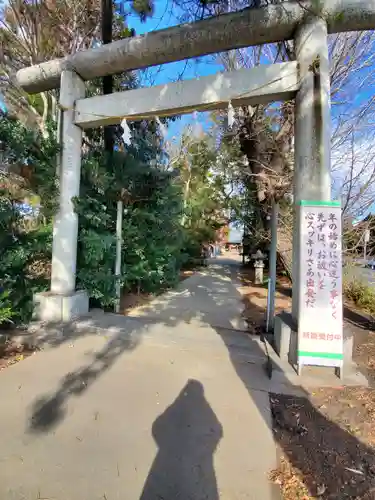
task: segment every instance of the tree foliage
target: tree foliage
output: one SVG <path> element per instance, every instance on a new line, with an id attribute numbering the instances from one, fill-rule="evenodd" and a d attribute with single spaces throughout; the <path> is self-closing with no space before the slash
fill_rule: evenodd
<path id="1" fill-rule="evenodd" d="M 183 202 L 184 210 L 181 222 L 187 234 L 186 241 L 186 252 L 198 258 L 202 244 L 215 241 L 218 229 L 227 222 L 224 214 L 229 207 L 228 200 L 225 191 L 225 179 L 218 171 L 218 152 L 213 135 L 208 133 L 194 135 L 189 127 L 182 134 L 179 149 L 172 160 L 173 167 L 178 171 L 179 175 L 177 180 L 183 194 Z"/>
<path id="2" fill-rule="evenodd" d="M 8 108 L 32 128 L 35 124 L 43 130 L 50 118 L 56 120 L 57 112 L 58 90 L 29 95 L 19 88 L 14 78 L 15 72 L 21 68 L 71 54 L 97 46 L 101 41 L 101 0 L 8 0 L 4 2 L 0 1 L 0 91 L 4 94 Z M 126 23 L 126 14 L 135 13 L 145 20 L 152 13 L 152 9 L 145 0 L 129 0 L 113 6 L 114 11 L 112 28 L 114 40 L 135 35 L 133 30 L 129 29 Z M 98 85 L 94 82 L 95 89 L 101 89 Z"/>
<path id="3" fill-rule="evenodd" d="M 1 258 L 1 285 L 5 292 L 1 297 L 2 319 L 10 318 L 8 308 L 11 303 L 11 315 L 14 321 L 25 321 L 31 317 L 33 292 L 47 288 L 50 270 L 52 218 L 58 204 L 59 178 L 57 168 L 58 147 L 55 141 L 58 92 L 47 92 L 32 96 L 25 95 L 15 84 L 12 75 L 21 67 L 92 47 L 100 40 L 101 3 L 84 0 L 38 1 L 10 0 L 4 7 L 0 25 L 0 60 L 1 82 L 10 114 L 2 117 L 0 124 L 0 138 L 2 154 L 2 181 L 5 188 L 1 200 L 3 254 Z M 104 151 L 101 131 L 88 131 L 84 136 L 81 193 L 76 202 L 76 209 L 80 216 L 77 285 L 88 289 L 89 295 L 104 307 L 114 302 L 114 278 L 116 207 L 119 198 L 125 202 L 127 213 L 124 224 L 123 249 L 124 272 L 121 280 L 126 289 L 136 288 L 151 291 L 171 284 L 176 280 L 181 258 L 181 229 L 178 224 L 181 207 L 178 186 L 174 186 L 171 174 L 163 170 L 164 156 L 157 122 L 131 123 L 132 144 L 126 148 L 121 138 L 122 128 L 115 129 L 118 151 L 109 163 Z M 126 26 L 125 13 L 116 9 L 113 18 L 113 39 L 131 36 L 135 33 Z M 137 87 L 136 75 L 132 72 L 115 76 L 114 81 L 116 91 Z M 147 2 L 128 2 L 122 4 L 128 9 L 135 11 L 144 19 L 151 11 Z M 100 81 L 87 82 L 87 96 L 100 93 Z"/>
<path id="4" fill-rule="evenodd" d="M 374 31 L 333 34 L 328 37 L 331 82 L 332 150 L 332 196 L 342 200 L 344 222 L 365 217 L 373 209 L 374 189 L 374 131 L 373 125 L 375 108 L 373 98 L 375 38 Z M 269 237 L 268 223 L 271 205 L 274 200 L 281 202 L 279 241 L 283 244 L 279 248 L 280 253 L 291 255 L 291 200 L 294 156 L 293 140 L 294 107 L 292 103 L 251 106 L 242 106 L 235 110 L 235 123 L 229 134 L 225 114 L 215 118 L 221 122 L 223 140 L 239 146 L 246 160 L 240 171 L 235 167 L 233 172 L 242 186 L 243 203 L 249 208 L 242 212 L 247 233 L 261 237 L 266 244 Z M 220 61 L 226 70 L 236 70 L 242 67 L 253 67 L 259 64 L 281 62 L 295 59 L 293 41 L 279 43 L 234 50 L 212 56 L 216 63 Z M 213 1 L 191 0 L 185 2 L 175 1 L 182 13 L 181 18 L 184 22 L 197 20 L 244 8 L 257 8 L 267 5 L 266 1 L 238 0 L 217 0 Z"/>
<path id="5" fill-rule="evenodd" d="M 134 142 L 126 151 L 115 151 L 109 165 L 104 154 L 100 156 L 89 155 L 83 163 L 81 197 L 75 201 L 80 223 L 78 261 L 78 283 L 89 292 L 91 297 L 104 306 L 111 306 L 115 300 L 115 258 L 117 201 L 121 199 L 124 205 L 122 240 L 123 238 L 122 257 L 123 272 L 120 278 L 124 290 L 132 290 L 153 292 L 172 285 L 176 281 L 181 263 L 181 250 L 182 234 L 178 219 L 181 212 L 181 198 L 178 186 L 174 186 L 172 173 L 163 171 L 158 165 L 152 167 L 145 160 L 151 152 Z"/>
<path id="6" fill-rule="evenodd" d="M 25 323 L 30 319 L 33 308 L 32 294 L 48 289 L 52 243 L 52 229 L 51 220 L 56 206 L 57 186 L 55 182 L 56 160 L 58 150 L 53 124 L 47 125 L 48 136 L 43 136 L 40 131 L 30 130 L 14 117 L 2 116 L 0 120 L 0 143 L 1 147 L 0 174 L 1 191 L 0 196 L 0 245 L 2 250 L 0 256 L 0 284 L 2 292 L 0 310 L 3 321 L 6 310 L 10 313 L 9 321 Z"/>
<path id="7" fill-rule="evenodd" d="M 157 292 L 175 284 L 178 279 L 181 267 L 191 259 L 199 256 L 202 244 L 214 240 L 216 230 L 222 223 L 222 211 L 225 204 L 225 196 L 220 178 L 215 176 L 217 152 L 212 137 L 203 136 L 186 143 L 176 161 L 169 162 L 156 121 L 130 123 L 131 144 L 119 144 L 109 163 L 100 141 L 93 142 L 97 147 L 86 148 L 83 157 L 80 196 L 74 200 L 79 219 L 79 231 L 77 273 L 77 287 L 87 289 L 93 304 L 109 308 L 115 303 L 115 262 L 117 201 L 121 200 L 124 205 L 122 261 L 123 265 L 120 281 L 124 291 Z M 2 177 L 5 187 L 0 198 L 0 240 L 2 251 L 0 258 L 0 278 L 1 286 L 0 307 L 3 320 L 26 323 L 30 318 L 33 308 L 32 294 L 49 288 L 52 237 L 52 219 L 57 206 L 58 181 L 56 174 L 57 147 L 54 128 L 50 126 L 48 139 L 39 130 L 32 131 L 15 118 L 4 116 L 0 122 L 0 137 L 3 147 Z M 34 196 L 37 200 L 33 208 L 31 201 Z"/>

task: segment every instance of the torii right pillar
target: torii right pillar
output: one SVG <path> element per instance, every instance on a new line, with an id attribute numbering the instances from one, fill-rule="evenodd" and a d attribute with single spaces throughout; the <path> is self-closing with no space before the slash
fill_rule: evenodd
<path id="1" fill-rule="evenodd" d="M 295 155 L 294 180 L 293 280 L 292 316 L 298 327 L 298 362 L 299 372 L 303 364 L 333 366 L 341 369 L 343 361 L 341 261 L 341 213 L 339 203 L 331 201 L 331 144 L 330 85 L 327 27 L 326 20 L 312 15 L 298 28 L 295 38 L 295 49 L 299 72 L 300 86 L 295 103 Z"/>

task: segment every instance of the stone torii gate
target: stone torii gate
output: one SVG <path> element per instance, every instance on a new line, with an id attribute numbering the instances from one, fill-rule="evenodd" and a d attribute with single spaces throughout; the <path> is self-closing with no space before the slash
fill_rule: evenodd
<path id="1" fill-rule="evenodd" d="M 60 87 L 60 105 L 62 112 L 63 143 L 61 165 L 60 206 L 54 223 L 51 292 L 39 295 L 39 315 L 42 320 L 68 320 L 88 312 L 88 298 L 84 291 L 75 291 L 78 220 L 71 199 L 79 195 L 82 129 L 118 123 L 124 118 L 132 120 L 156 116 L 164 116 L 202 110 L 226 108 L 231 100 L 233 106 L 295 99 L 295 138 L 294 203 L 298 204 L 301 200 L 331 201 L 330 148 L 330 86 L 327 33 L 375 29 L 375 0 L 314 0 L 307 2 L 287 1 L 258 8 L 244 10 L 127 39 L 20 70 L 17 74 L 17 82 L 26 92 L 35 93 Z M 218 74 L 198 79 L 86 98 L 84 81 L 98 77 L 248 46 L 275 42 L 284 40 L 294 40 L 297 61 L 276 64 Z M 293 250 L 293 316 L 297 318 L 301 292 L 299 273 L 301 261 L 299 240 L 300 220 L 296 209 Z M 318 68 L 319 86 L 314 77 L 314 68 Z"/>

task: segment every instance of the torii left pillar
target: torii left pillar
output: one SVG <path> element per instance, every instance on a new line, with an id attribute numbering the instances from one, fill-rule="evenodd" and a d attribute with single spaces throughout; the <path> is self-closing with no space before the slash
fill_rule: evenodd
<path id="1" fill-rule="evenodd" d="M 88 297 L 85 291 L 79 291 L 75 289 L 76 279 L 77 242 L 78 236 L 78 217 L 75 211 L 72 199 L 79 196 L 81 166 L 82 130 L 74 124 L 74 107 L 76 99 L 85 98 L 85 86 L 83 81 L 74 71 L 66 70 L 61 73 L 60 102 L 60 107 L 62 111 L 62 131 L 59 210 L 54 219 L 51 282 L 51 291 L 36 294 L 35 299 L 37 319 L 44 321 L 69 321 L 88 313 Z"/>

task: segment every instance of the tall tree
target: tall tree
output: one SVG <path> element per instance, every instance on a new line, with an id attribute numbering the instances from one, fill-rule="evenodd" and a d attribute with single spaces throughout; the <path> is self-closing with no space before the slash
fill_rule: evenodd
<path id="1" fill-rule="evenodd" d="M 229 205 L 225 190 L 224 177 L 218 173 L 218 154 L 214 135 L 210 133 L 202 133 L 194 134 L 192 127 L 187 127 L 183 132 L 178 149 L 171 160 L 172 166 L 179 174 L 175 181 L 181 186 L 183 201 L 183 212 L 180 223 L 186 228 L 190 242 L 186 244 L 191 245 L 189 252 L 199 254 L 202 243 L 215 241 L 218 228 L 226 223 Z"/>
<path id="2" fill-rule="evenodd" d="M 368 210 L 372 191 L 374 146 L 373 131 L 370 125 L 374 120 L 375 103 L 371 93 L 374 77 L 375 32 L 370 32 L 336 34 L 329 37 L 332 114 L 332 156 L 333 190 L 335 196 L 342 197 L 344 211 L 350 215 L 361 207 Z M 281 199 L 290 194 L 293 169 L 293 133 L 294 111 L 293 103 L 285 103 L 280 106 L 249 106 L 238 108 L 235 115 L 235 126 L 228 137 L 225 117 L 222 118 L 224 141 L 238 140 L 247 162 L 240 172 L 240 178 L 251 200 L 250 213 L 257 213 L 256 219 L 266 230 L 272 199 Z M 244 67 L 252 67 L 260 64 L 284 61 L 295 58 L 291 41 L 231 51 L 214 56 L 228 71 Z M 175 1 L 183 12 L 183 21 L 192 21 L 246 7 L 260 7 L 267 3 L 244 0 L 220 0 L 213 2 L 193 0 L 187 2 Z M 281 241 L 284 248 L 288 247 L 287 253 L 291 256 L 291 229 L 289 211 L 284 211 Z"/>
<path id="3" fill-rule="evenodd" d="M 98 39 L 99 31 L 100 7 L 99 0 L 10 0 L 4 4 L 0 17 L 0 71 L 1 77 L 0 84 L 9 108 L 25 121 L 30 124 L 38 124 L 43 132 L 49 118 L 55 117 L 58 92 L 44 92 L 31 96 L 22 91 L 15 82 L 14 75 L 17 69 L 57 57 L 62 57 L 68 54 L 91 47 L 94 40 Z"/>
<path id="4" fill-rule="evenodd" d="M 28 95 L 17 86 L 14 76 L 18 69 L 52 59 L 61 57 L 96 46 L 104 35 L 103 41 L 111 39 L 110 34 L 112 29 L 114 39 L 127 37 L 133 34 L 126 26 L 126 16 L 133 11 L 143 20 L 152 14 L 152 9 L 147 0 L 129 0 L 120 4 L 113 16 L 113 4 L 110 0 L 8 0 L 4 2 L 0 1 L 0 92 L 3 92 L 9 108 L 29 124 L 37 124 L 43 129 L 48 119 L 56 114 L 57 91 L 43 93 L 35 95 Z M 102 3 L 105 15 L 102 24 Z"/>

